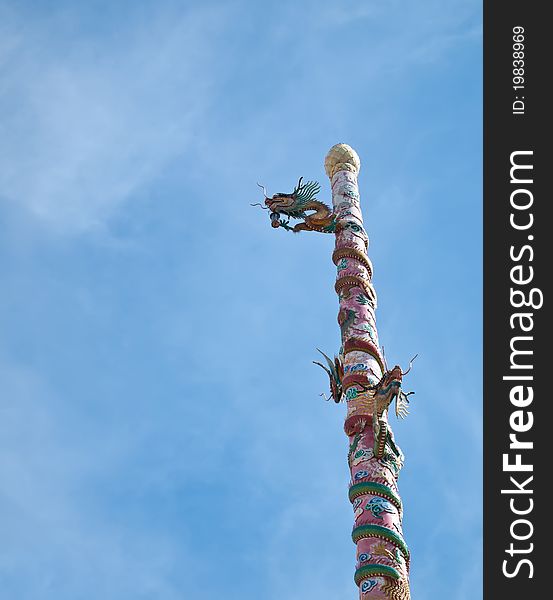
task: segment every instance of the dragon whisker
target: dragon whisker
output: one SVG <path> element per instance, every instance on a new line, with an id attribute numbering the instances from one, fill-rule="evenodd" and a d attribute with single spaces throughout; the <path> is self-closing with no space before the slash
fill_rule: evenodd
<path id="1" fill-rule="evenodd" d="M 257 183 L 258 187 L 260 187 L 263 191 L 265 198 L 268 198 L 265 186 L 261 185 L 262 184 Z"/>
<path id="2" fill-rule="evenodd" d="M 412 367 L 412 364 L 417 357 L 418 357 L 418 353 L 410 360 L 408 370 L 401 374 L 404 375 L 405 375 L 409 373 Z"/>

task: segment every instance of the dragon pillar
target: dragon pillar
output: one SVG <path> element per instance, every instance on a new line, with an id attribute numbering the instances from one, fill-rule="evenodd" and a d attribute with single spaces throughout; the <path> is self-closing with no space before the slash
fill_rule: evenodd
<path id="1" fill-rule="evenodd" d="M 353 540 L 357 547 L 357 561 L 355 579 L 362 600 L 383 599 L 405 600 L 409 598 L 409 551 L 403 539 L 402 526 L 402 505 L 397 486 L 397 480 L 404 458 L 394 439 L 387 416 L 391 400 L 396 399 L 396 410 L 401 417 L 405 413 L 407 397 L 401 390 L 402 371 L 398 366 L 388 371 L 379 344 L 375 316 L 377 298 L 372 283 L 372 265 L 367 255 L 368 238 L 363 225 L 357 180 L 361 162 L 354 150 L 343 143 L 332 147 L 325 160 L 325 169 L 331 183 L 336 242 L 332 258 L 337 267 L 336 289 L 340 306 L 338 316 L 342 345 L 336 365 L 341 371 L 341 393 L 347 407 L 344 430 L 349 439 L 348 461 L 351 473 L 349 496 L 354 512 Z"/>
<path id="2" fill-rule="evenodd" d="M 401 390 L 403 372 L 399 366 L 388 369 L 379 345 L 375 316 L 377 298 L 372 283 L 373 268 L 367 254 L 368 238 L 363 225 L 357 180 L 360 162 L 356 152 L 346 144 L 337 144 L 331 148 L 325 160 L 325 170 L 330 180 L 333 208 L 314 198 L 321 189 L 316 182 L 302 183 L 302 177 L 291 194 L 279 193 L 269 198 L 265 192 L 265 208 L 269 213 L 272 227 L 294 232 L 311 231 L 335 234 L 336 242 L 332 257 L 337 269 L 335 288 L 339 298 L 338 322 L 341 330 L 341 346 L 339 355 L 332 360 L 323 354 L 327 366 L 318 362 L 330 376 L 331 395 L 336 402 L 346 401 L 347 410 L 344 429 L 349 439 L 348 461 L 351 473 L 349 496 L 354 512 L 353 540 L 357 548 L 357 563 L 354 577 L 361 600 L 383 599 L 408 600 L 410 596 L 409 583 L 409 552 L 402 534 L 402 505 L 397 486 L 397 479 L 403 463 L 403 454 L 396 444 L 388 420 L 388 410 L 394 400 L 396 415 L 402 417 L 407 413 L 408 395 Z M 290 219 L 302 220 L 294 226 L 290 226 Z"/>

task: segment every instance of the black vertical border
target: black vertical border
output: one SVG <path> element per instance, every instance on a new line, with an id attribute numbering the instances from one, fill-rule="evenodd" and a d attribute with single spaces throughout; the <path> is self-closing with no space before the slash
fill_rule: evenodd
<path id="1" fill-rule="evenodd" d="M 553 403 L 553 392 L 548 391 L 548 370 L 553 371 L 553 354 L 548 334 L 552 329 L 549 310 L 550 292 L 549 280 L 553 275 L 553 219 L 546 219 L 547 208 L 553 208 L 550 180 L 553 176 L 551 111 L 553 107 L 550 91 L 553 56 L 553 27 L 546 17 L 547 3 L 536 1 L 484 0 L 484 241 L 484 380 L 483 385 L 484 439 L 483 443 L 484 481 L 483 513 L 484 521 L 484 599 L 518 600 L 550 596 L 553 568 L 545 566 L 550 561 L 548 508 L 553 499 L 546 489 L 553 474 L 553 453 L 550 449 L 549 438 L 553 439 L 553 431 L 547 431 L 550 407 Z M 504 473 L 503 454 L 509 452 L 510 415 L 516 409 L 509 400 L 509 392 L 516 382 L 503 380 L 504 375 L 514 374 L 510 369 L 511 338 L 518 333 L 509 326 L 511 314 L 522 311 L 510 305 L 510 268 L 517 264 L 509 256 L 511 245 L 518 249 L 529 243 L 534 251 L 533 261 L 522 261 L 534 269 L 534 279 L 526 288 L 536 287 L 544 292 L 544 306 L 538 310 L 527 308 L 534 320 L 532 355 L 526 359 L 533 364 L 533 369 L 524 373 L 533 375 L 534 402 L 526 409 L 533 412 L 534 424 L 530 431 L 518 437 L 534 442 L 534 449 L 522 451 L 522 460 L 533 465 L 532 473 Z M 535 220 L 531 231 L 517 231 L 510 226 L 510 196 L 515 187 L 510 181 L 510 153 L 520 150 L 533 150 L 533 206 L 529 209 Z M 524 115 L 513 114 L 513 102 L 518 94 L 513 88 L 513 29 L 517 26 L 524 27 L 524 91 Z M 531 538 L 525 541 L 513 540 L 509 527 L 518 518 L 527 518 L 535 528 Z M 514 488 L 509 479 L 512 474 L 522 483 L 526 477 L 534 476 L 529 486 L 533 494 L 503 495 L 500 490 Z M 525 557 L 532 562 L 533 578 L 528 564 L 521 565 L 517 575 L 508 579 L 503 572 L 503 560 L 509 560 L 507 570 L 514 571 L 518 561 Z M 534 503 L 533 511 L 524 517 L 513 514 L 509 503 L 512 496 L 520 509 L 527 507 L 530 496 Z M 533 545 L 532 552 L 510 555 L 506 552 L 511 542 L 523 551 Z M 514 527 L 517 534 L 524 535 L 524 524 Z"/>

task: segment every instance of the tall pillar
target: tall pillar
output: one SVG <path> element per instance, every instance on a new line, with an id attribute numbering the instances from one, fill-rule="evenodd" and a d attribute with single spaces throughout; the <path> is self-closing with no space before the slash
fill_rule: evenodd
<path id="1" fill-rule="evenodd" d="M 409 598 L 409 551 L 403 539 L 402 526 L 402 505 L 397 486 L 397 479 L 403 463 L 403 456 L 395 441 L 387 419 L 388 407 L 395 398 L 399 415 L 404 412 L 407 398 L 401 391 L 402 372 L 398 365 L 388 372 L 379 344 L 375 315 L 377 299 L 372 282 L 373 267 L 367 255 L 368 239 L 363 223 L 357 179 L 361 163 L 355 151 L 345 144 L 338 144 L 329 151 L 325 161 L 325 168 L 331 183 L 336 242 L 332 258 L 337 267 L 336 291 L 339 298 L 338 322 L 340 326 L 342 343 L 339 359 L 343 372 L 341 384 L 342 399 L 346 402 L 347 410 L 344 428 L 350 444 L 348 458 L 351 475 L 349 494 L 354 513 L 353 540 L 357 548 L 355 579 L 362 600 L 391 598 L 401 600 Z"/>
<path id="2" fill-rule="evenodd" d="M 324 355 L 328 368 L 320 363 L 330 376 L 331 394 L 336 403 L 345 401 L 347 408 L 344 428 L 349 440 L 348 462 L 351 473 L 349 496 L 354 512 L 353 540 L 357 549 L 357 563 L 354 579 L 359 588 L 360 600 L 384 599 L 408 600 L 410 596 L 409 583 L 409 552 L 402 534 L 402 505 L 397 486 L 397 479 L 403 463 L 403 454 L 396 444 L 388 420 L 388 409 L 395 400 L 396 415 L 403 417 L 407 411 L 408 398 L 401 388 L 403 373 L 399 365 L 388 370 L 379 345 L 375 316 L 377 298 L 372 283 L 373 267 L 367 255 L 368 243 L 361 212 L 357 179 L 360 167 L 359 158 L 354 150 L 345 144 L 337 144 L 330 149 L 325 160 L 325 169 L 331 184 L 333 209 L 315 198 L 320 189 L 316 182 L 303 183 L 301 179 L 292 193 L 265 197 L 265 207 L 269 212 L 272 227 L 295 232 L 312 231 L 335 234 L 336 240 L 332 258 L 337 268 L 335 290 L 339 298 L 338 322 L 341 330 L 341 346 L 339 354 L 333 361 Z M 289 219 L 302 219 L 292 227 Z"/>

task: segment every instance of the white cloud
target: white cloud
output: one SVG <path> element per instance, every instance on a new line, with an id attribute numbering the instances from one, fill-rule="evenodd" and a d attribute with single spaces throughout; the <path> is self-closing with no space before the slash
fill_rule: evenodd
<path id="1" fill-rule="evenodd" d="M 97 226 L 129 197 L 151 181 L 167 162 L 189 148 L 207 109 L 212 71 L 210 42 L 223 14 L 200 11 L 164 15 L 155 19 L 143 17 L 141 23 L 121 24 L 117 35 L 89 36 L 73 18 L 58 14 L 49 20 L 30 19 L 23 28 L 12 14 L 1 30 L 5 42 L 0 51 L 3 84 L 0 90 L 0 105 L 4 120 L 0 122 L 0 198 L 17 204 L 58 230 L 81 231 Z"/>

